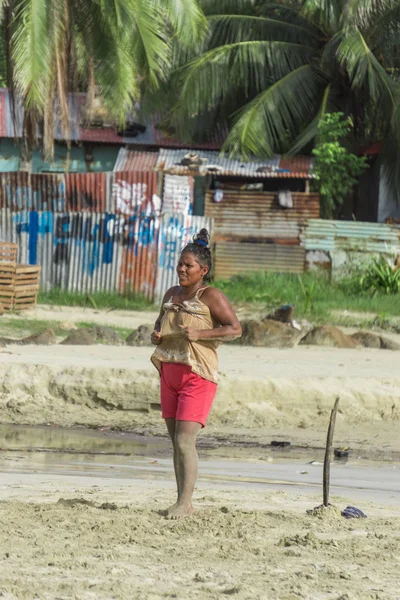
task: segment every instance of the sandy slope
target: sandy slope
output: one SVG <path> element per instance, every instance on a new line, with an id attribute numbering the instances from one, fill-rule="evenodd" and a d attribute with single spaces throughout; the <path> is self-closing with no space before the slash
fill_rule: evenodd
<path id="1" fill-rule="evenodd" d="M 384 450 L 400 450 L 398 427 L 400 416 L 400 376 L 397 352 L 375 350 L 345 350 L 301 347 L 287 350 L 260 348 L 247 348 L 225 345 L 220 350 L 222 376 L 219 390 L 207 430 L 209 434 L 245 440 L 258 440 L 268 444 L 271 437 L 282 436 L 301 443 L 323 445 L 329 414 L 336 394 L 342 395 L 337 427 L 337 440 L 341 443 Z M 76 347 L 64 346 L 32 347 L 10 347 L 1 355 L 0 372 L 0 418 L 2 422 L 37 424 L 46 423 L 68 426 L 76 424 L 115 426 L 127 428 L 145 427 L 157 432 L 164 431 L 159 414 L 157 373 L 149 361 L 151 348 L 108 347 L 104 346 Z"/>

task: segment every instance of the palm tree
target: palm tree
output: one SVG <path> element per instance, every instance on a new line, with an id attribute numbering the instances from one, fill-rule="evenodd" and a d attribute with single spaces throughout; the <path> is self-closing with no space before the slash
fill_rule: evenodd
<path id="1" fill-rule="evenodd" d="M 96 94 L 101 98 L 109 113 L 117 122 L 122 122 L 140 93 L 140 85 L 153 89 L 167 76 L 171 63 L 171 41 L 173 36 L 184 46 L 200 40 L 205 28 L 204 17 L 195 0 L 0 0 L 0 30 L 7 60 L 7 76 L 8 86 L 13 98 L 21 102 L 25 111 L 25 137 L 29 146 L 37 139 L 38 124 L 43 125 L 43 144 L 47 157 L 52 154 L 54 135 L 54 108 L 55 106 L 67 140 L 69 119 L 68 92 L 75 90 L 88 91 L 89 105 Z"/>
<path id="2" fill-rule="evenodd" d="M 395 77 L 400 61 L 400 0 L 278 0 L 272 1 L 248 0 L 201 0 L 200 4 L 208 20 L 209 34 L 192 54 L 177 52 L 174 88 L 181 90 L 174 117 L 179 122 L 191 116 L 197 122 L 214 121 L 228 116 L 230 127 L 225 149 L 243 156 L 270 156 L 274 153 L 296 153 L 310 145 L 316 137 L 318 122 L 325 113 L 341 111 L 352 118 L 354 126 L 349 144 L 353 152 L 372 142 L 381 141 L 383 145 L 382 164 L 393 189 L 400 193 L 400 84 Z"/>

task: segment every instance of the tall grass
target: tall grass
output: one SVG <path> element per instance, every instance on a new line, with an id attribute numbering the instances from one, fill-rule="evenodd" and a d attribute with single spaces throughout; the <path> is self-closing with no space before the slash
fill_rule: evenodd
<path id="1" fill-rule="evenodd" d="M 362 289 L 359 277 L 338 281 L 331 281 L 327 274 L 307 273 L 299 275 L 267 273 L 255 273 L 248 276 L 238 276 L 226 281 L 216 281 L 215 285 L 224 292 L 233 303 L 253 303 L 265 306 L 266 310 L 285 304 L 292 304 L 296 306 L 295 315 L 301 318 L 305 317 L 319 321 L 325 321 L 330 319 L 331 310 L 345 310 L 359 312 L 368 312 L 393 316 L 400 316 L 400 294 L 393 296 L 382 294 L 376 294 L 372 296 L 370 292 Z"/>

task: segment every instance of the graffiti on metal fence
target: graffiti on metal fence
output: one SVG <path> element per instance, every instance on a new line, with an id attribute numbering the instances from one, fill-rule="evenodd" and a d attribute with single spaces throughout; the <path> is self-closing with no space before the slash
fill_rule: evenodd
<path id="1" fill-rule="evenodd" d="M 165 213 L 159 193 L 159 174 L 155 172 L 129 172 L 74 174 L 50 174 L 6 173 L 0 174 L 0 239 L 18 244 L 18 259 L 20 263 L 41 265 L 41 286 L 45 291 L 57 286 L 70 291 L 91 292 L 103 290 L 140 293 L 151 299 L 162 296 L 167 282 L 174 280 L 176 263 L 181 249 L 201 226 L 208 226 L 209 219 L 180 213 Z M 178 195 L 179 205 L 183 203 L 188 211 L 192 193 L 189 189 L 192 183 L 186 179 Z"/>

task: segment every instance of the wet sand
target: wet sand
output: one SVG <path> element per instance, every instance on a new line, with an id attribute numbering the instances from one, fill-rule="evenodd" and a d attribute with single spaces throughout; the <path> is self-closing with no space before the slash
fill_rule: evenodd
<path id="1" fill-rule="evenodd" d="M 210 600 L 232 596 L 240 600 L 350 599 L 355 600 L 394 600 L 399 598 L 400 578 L 398 567 L 400 552 L 400 462 L 387 465 L 351 462 L 332 465 L 331 510 L 310 515 L 305 512 L 321 503 L 321 465 L 283 455 L 260 457 L 251 461 L 231 461 L 201 457 L 201 475 L 195 493 L 196 512 L 193 518 L 180 522 L 166 521 L 161 511 L 175 500 L 171 458 L 164 457 L 165 447 L 158 447 L 158 456 L 151 456 L 149 446 L 141 456 L 137 442 L 129 456 L 79 453 L 25 451 L 23 436 L 0 454 L 0 535 L 3 543 L 0 552 L 0 595 L 6 599 L 153 600 L 168 598 Z M 339 513 L 348 504 L 356 504 L 369 516 L 365 519 L 346 520 Z M 57 446 L 57 431 L 53 436 L 52 446 Z"/>

